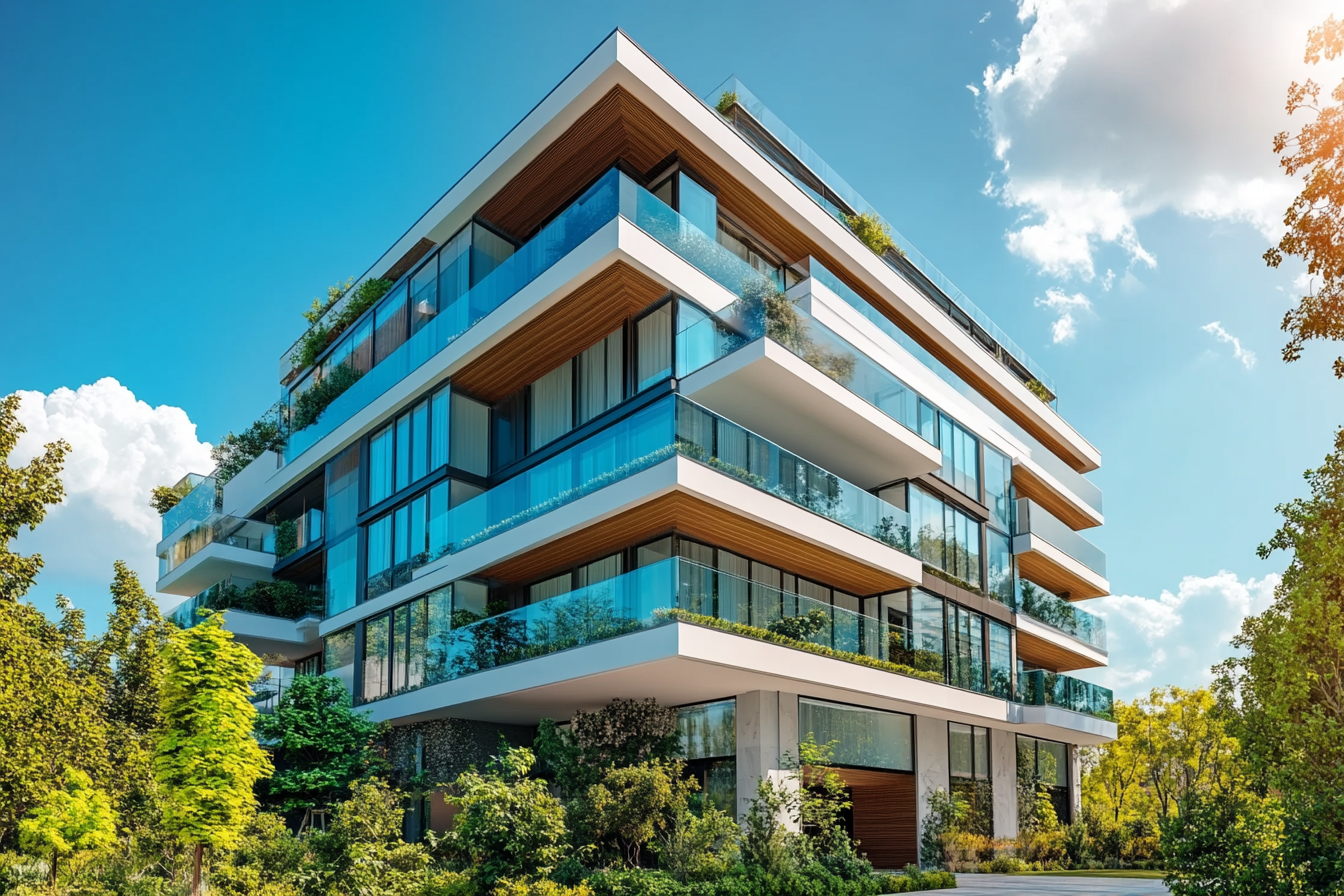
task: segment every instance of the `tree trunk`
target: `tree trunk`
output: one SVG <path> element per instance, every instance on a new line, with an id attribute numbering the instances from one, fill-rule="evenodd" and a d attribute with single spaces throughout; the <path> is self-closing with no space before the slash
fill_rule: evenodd
<path id="1" fill-rule="evenodd" d="M 198 843 L 195 847 L 193 863 L 193 877 L 192 892 L 193 896 L 200 896 L 201 892 L 201 876 L 203 852 L 203 844 Z"/>
<path id="2" fill-rule="evenodd" d="M 57 875 L 59 852 L 54 849 L 50 865 L 50 883 L 53 890 L 55 890 L 57 882 Z"/>

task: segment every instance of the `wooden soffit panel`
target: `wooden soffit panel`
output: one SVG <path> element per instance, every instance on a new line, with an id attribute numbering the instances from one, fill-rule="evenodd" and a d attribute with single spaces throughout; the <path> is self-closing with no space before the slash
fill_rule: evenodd
<path id="1" fill-rule="evenodd" d="M 1075 507 L 1073 503 L 1061 498 L 1028 468 L 1020 464 L 1015 464 L 1012 471 L 1013 485 L 1019 497 L 1030 498 L 1074 530 L 1091 528 L 1097 525 L 1096 521 Z"/>
<path id="2" fill-rule="evenodd" d="M 666 287 L 623 262 L 615 262 L 547 311 L 464 368 L 452 378 L 454 385 L 489 402 L 498 401 L 524 385 L 532 382 L 606 337 L 626 319 L 647 307 L 668 292 Z"/>
<path id="3" fill-rule="evenodd" d="M 904 587 L 900 579 L 683 493 L 677 492 L 656 499 L 618 515 L 576 531 L 524 555 L 506 561 L 483 571 L 481 575 L 507 583 L 532 582 L 553 573 L 675 531 L 690 538 L 701 540 L 853 594 L 866 595 Z"/>
<path id="4" fill-rule="evenodd" d="M 1065 672 L 1085 668 L 1091 668 L 1097 665 L 1079 654 L 1050 641 L 1019 629 L 1017 633 L 1017 653 L 1019 658 L 1029 665 L 1057 672 Z"/>
<path id="5" fill-rule="evenodd" d="M 1029 551 L 1015 555 L 1020 576 L 1043 587 L 1056 595 L 1065 596 L 1071 600 L 1080 600 L 1103 596 L 1103 592 L 1090 582 L 1071 572 L 1042 554 L 1035 551 Z"/>

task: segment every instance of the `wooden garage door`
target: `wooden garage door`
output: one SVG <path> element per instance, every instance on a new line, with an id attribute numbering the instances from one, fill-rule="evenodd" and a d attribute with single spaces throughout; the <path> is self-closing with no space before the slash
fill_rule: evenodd
<path id="1" fill-rule="evenodd" d="M 916 817 L 915 775 L 907 774 L 848 769 L 838 769 L 852 793 L 853 836 L 859 843 L 859 849 L 877 869 L 897 869 L 918 861 Z"/>

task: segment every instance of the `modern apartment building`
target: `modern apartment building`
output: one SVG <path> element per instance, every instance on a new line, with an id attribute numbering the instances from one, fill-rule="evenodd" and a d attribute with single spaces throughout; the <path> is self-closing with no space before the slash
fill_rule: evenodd
<path id="1" fill-rule="evenodd" d="M 386 252 L 324 318 L 325 330 L 284 353 L 278 373 L 289 440 L 227 481 L 208 476 L 164 518 L 159 591 L 187 597 L 175 615 L 188 626 L 200 606 L 228 607 L 227 627 L 278 668 L 262 704 L 293 674 L 335 675 L 374 718 L 392 722 L 404 760 L 422 768 L 443 737 L 526 740 L 541 718 L 565 719 L 618 698 L 648 698 L 680 708 L 689 766 L 715 802 L 742 813 L 760 780 L 788 767 L 802 737 L 830 743 L 853 797 L 852 831 L 879 868 L 916 860 L 918 823 L 935 788 L 969 791 L 997 837 L 1017 833 L 1019 786 L 1044 787 L 1065 820 L 1079 807 L 1079 748 L 1114 738 L 1110 692 L 1063 674 L 1107 663 L 1104 624 L 1078 604 L 1108 592 L 1103 555 L 1079 531 L 1103 524 L 1101 493 L 1086 477 L 1100 455 L 1057 411 L 1056 388 L 1036 364 L 898 233 L 890 247 L 856 237 L 873 209 L 736 79 L 699 98 L 618 30 L 595 49 Z M 428 798 L 419 823 L 443 824 L 442 802 Z"/>

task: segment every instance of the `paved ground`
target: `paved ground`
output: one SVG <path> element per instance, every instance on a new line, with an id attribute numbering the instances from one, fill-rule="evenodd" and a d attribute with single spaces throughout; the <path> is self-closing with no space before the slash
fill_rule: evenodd
<path id="1" fill-rule="evenodd" d="M 1030 894 L 1047 894 L 1051 896 L 1167 896 L 1168 891 L 1161 879 L 1092 878 L 1073 876 L 1057 876 L 969 874 L 957 874 L 957 896 L 1026 896 Z"/>

